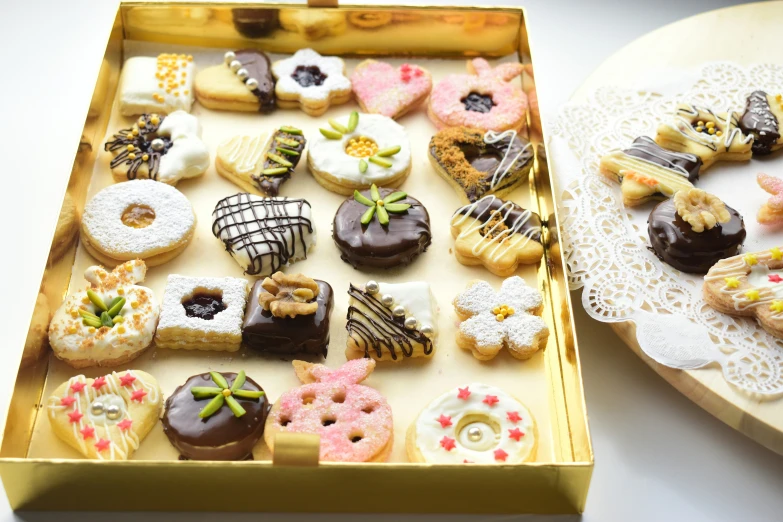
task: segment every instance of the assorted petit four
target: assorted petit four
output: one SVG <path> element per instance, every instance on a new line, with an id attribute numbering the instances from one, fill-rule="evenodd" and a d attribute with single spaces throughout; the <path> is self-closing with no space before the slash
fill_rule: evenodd
<path id="1" fill-rule="evenodd" d="M 268 113 L 276 109 L 275 82 L 271 72 L 270 60 L 266 54 L 253 48 L 225 52 L 223 64 L 202 69 L 195 77 L 195 96 L 199 103 L 209 109 Z"/>
<path id="2" fill-rule="evenodd" d="M 189 112 L 194 99 L 193 90 L 194 64 L 192 55 L 166 53 L 153 57 L 135 57 L 125 60 L 119 86 L 119 104 L 121 115 L 130 116 L 148 113 L 158 113 L 167 114 L 180 110 Z"/>

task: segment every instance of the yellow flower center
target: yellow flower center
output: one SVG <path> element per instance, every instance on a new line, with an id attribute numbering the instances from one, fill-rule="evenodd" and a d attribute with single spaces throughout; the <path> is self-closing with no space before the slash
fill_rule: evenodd
<path id="1" fill-rule="evenodd" d="M 348 155 L 360 158 L 368 157 L 374 155 L 378 150 L 378 146 L 371 138 L 364 136 L 350 139 L 345 150 Z"/>
<path id="2" fill-rule="evenodd" d="M 504 320 L 515 313 L 515 310 L 507 305 L 503 304 L 497 306 L 492 309 L 492 313 L 495 314 L 496 320 L 500 322 Z"/>
<path id="3" fill-rule="evenodd" d="M 224 397 L 228 397 L 232 395 L 232 393 L 230 389 L 224 389 L 223 391 L 222 389 L 222 394 Z"/>

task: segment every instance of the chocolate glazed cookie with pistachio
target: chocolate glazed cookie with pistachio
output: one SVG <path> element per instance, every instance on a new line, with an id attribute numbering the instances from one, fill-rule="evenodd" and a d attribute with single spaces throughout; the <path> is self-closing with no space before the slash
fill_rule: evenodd
<path id="1" fill-rule="evenodd" d="M 211 109 L 268 113 L 274 111 L 276 107 L 275 84 L 269 59 L 265 53 L 252 49 L 225 52 L 223 64 L 205 68 L 196 75 L 194 87 L 196 98 L 204 106 Z"/>

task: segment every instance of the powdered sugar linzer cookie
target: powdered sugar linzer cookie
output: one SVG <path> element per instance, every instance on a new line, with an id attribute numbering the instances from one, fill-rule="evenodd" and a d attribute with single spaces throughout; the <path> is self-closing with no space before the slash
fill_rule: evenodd
<path id="1" fill-rule="evenodd" d="M 102 263 L 113 266 L 123 261 L 133 259 L 143 259 L 149 267 L 159 265 L 172 259 L 181 253 L 192 239 L 196 223 L 196 217 L 189 201 L 182 193 L 170 186 L 150 180 L 134 180 L 129 182 L 112 185 L 98 192 L 85 206 L 82 221 L 82 241 L 88 252 Z"/>
<path id="2" fill-rule="evenodd" d="M 342 59 L 338 57 L 326 57 L 322 56 L 312 49 L 300 49 L 292 57 L 274 62 L 272 66 L 272 72 L 276 79 L 275 92 L 278 102 L 278 106 L 282 108 L 299 108 L 311 116 L 318 116 L 324 113 L 330 106 L 345 103 L 351 98 L 351 83 L 345 75 L 345 65 Z"/>
<path id="3" fill-rule="evenodd" d="M 364 112 L 379 114 L 395 119 L 400 117 L 425 100 L 432 89 L 432 81 L 430 73 L 424 68 L 406 63 L 396 68 L 385 62 L 369 59 L 359 63 L 351 75 L 351 82 L 353 91 L 360 106 Z"/>

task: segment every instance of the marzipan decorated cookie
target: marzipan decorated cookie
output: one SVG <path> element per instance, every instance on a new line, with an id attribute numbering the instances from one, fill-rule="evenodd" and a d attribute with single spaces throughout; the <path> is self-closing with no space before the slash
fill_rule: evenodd
<path id="1" fill-rule="evenodd" d="M 352 89 L 363 112 L 379 114 L 395 119 L 399 118 L 417 106 L 426 99 L 432 88 L 432 81 L 430 73 L 425 69 L 416 65 L 406 63 L 396 68 L 385 62 L 368 59 L 356 66 L 351 76 Z"/>
<path id="2" fill-rule="evenodd" d="M 275 84 L 268 55 L 252 48 L 225 52 L 223 64 L 205 68 L 198 73 L 195 79 L 195 92 L 197 100 L 204 106 L 210 109 L 268 113 L 276 109 L 274 88 Z"/>
<path id="3" fill-rule="evenodd" d="M 150 113 L 168 114 L 180 110 L 190 112 L 193 100 L 193 85 L 194 67 L 192 55 L 166 53 L 153 57 L 132 57 L 124 63 L 119 89 L 120 94 L 119 99 L 120 111 L 123 116 L 129 116 Z"/>
<path id="4" fill-rule="evenodd" d="M 748 96 L 744 112 L 739 121 L 739 127 L 747 136 L 753 135 L 752 154 L 757 155 L 766 155 L 783 147 L 783 138 L 781 134 L 780 121 L 783 116 L 783 95 L 779 93 L 773 96 L 759 90 L 753 92 Z"/>
<path id="5" fill-rule="evenodd" d="M 325 57 L 310 49 L 300 49 L 292 57 L 274 62 L 272 66 L 272 71 L 277 81 L 275 89 L 279 107 L 291 109 L 299 108 L 311 116 L 318 116 L 324 113 L 330 106 L 345 103 L 351 99 L 351 83 L 345 75 L 345 65 L 342 59 L 338 57 Z"/>

